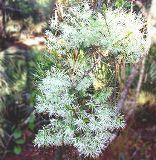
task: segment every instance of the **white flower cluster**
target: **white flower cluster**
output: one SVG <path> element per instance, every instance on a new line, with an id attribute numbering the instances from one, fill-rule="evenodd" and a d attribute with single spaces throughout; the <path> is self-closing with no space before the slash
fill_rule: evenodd
<path id="1" fill-rule="evenodd" d="M 51 19 L 51 29 L 46 31 L 47 39 L 47 46 L 50 50 L 54 50 L 60 53 L 65 54 L 70 52 L 71 50 L 84 48 L 88 48 L 92 46 L 96 46 L 103 50 L 114 54 L 116 57 L 121 56 L 128 62 L 132 62 L 140 58 L 144 48 L 145 42 L 143 35 L 140 30 L 142 29 L 143 25 L 143 21 L 141 17 L 136 15 L 133 13 L 129 12 L 119 9 L 114 10 L 110 9 L 106 10 L 104 14 L 97 13 L 91 9 L 87 3 L 79 4 L 69 7 L 64 13 L 64 20 L 61 22 L 54 18 Z"/>
<path id="2" fill-rule="evenodd" d="M 114 136 L 116 130 L 125 126 L 124 118 L 111 105 L 108 100 L 112 92 L 110 88 L 109 89 L 102 86 L 99 88 L 94 85 L 97 79 L 97 70 L 100 66 L 98 60 L 103 53 L 114 55 L 115 58 L 122 57 L 128 62 L 132 62 L 139 59 L 144 49 L 145 41 L 140 30 L 143 26 L 142 18 L 132 13 L 128 13 L 120 9 L 114 10 L 108 9 L 103 14 L 93 11 L 87 3 L 82 3 L 73 5 L 66 9 L 63 16 L 63 21 L 53 18 L 51 20 L 51 29 L 46 31 L 47 39 L 46 43 L 49 50 L 55 51 L 56 55 L 62 60 L 60 63 L 60 67 L 53 67 L 42 80 L 38 85 L 39 94 L 37 96 L 35 109 L 39 113 L 46 113 L 49 115 L 50 123 L 39 131 L 35 139 L 35 143 L 38 147 L 52 145 L 58 146 L 63 145 L 71 145 L 77 148 L 80 154 L 87 156 L 96 157 L 108 146 L 110 138 Z M 101 51 L 101 54 L 95 54 L 96 51 Z M 95 64 L 94 60 L 97 60 L 97 64 Z M 92 87 L 94 91 L 90 91 Z M 92 55 L 92 49 L 94 53 Z"/>
<path id="3" fill-rule="evenodd" d="M 54 68 L 52 68 L 51 74 L 49 71 L 45 78 L 39 83 L 38 88 L 40 93 L 37 97 L 36 107 L 36 112 L 41 113 L 41 112 L 49 114 L 50 121 L 49 125 L 43 127 L 37 134 L 35 139 L 35 143 L 38 147 L 43 146 L 53 145 L 58 146 L 63 145 L 71 145 L 77 148 L 80 154 L 87 156 L 95 157 L 99 155 L 102 151 L 104 149 L 108 146 L 110 138 L 114 135 L 116 129 L 124 127 L 124 118 L 120 115 L 108 104 L 107 99 L 110 95 L 105 88 L 101 91 L 97 91 L 96 90 L 97 94 L 91 94 L 87 92 L 87 90 L 93 82 L 93 77 L 86 76 L 77 82 L 73 89 L 71 78 L 68 74 L 64 72 Z"/>

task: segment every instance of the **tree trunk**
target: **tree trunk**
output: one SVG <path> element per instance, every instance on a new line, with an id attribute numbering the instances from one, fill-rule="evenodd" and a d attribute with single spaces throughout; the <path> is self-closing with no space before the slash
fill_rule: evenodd
<path id="1" fill-rule="evenodd" d="M 0 38 L 4 38 L 6 34 L 6 23 L 5 18 L 6 20 L 5 7 L 5 0 L 0 0 Z"/>
<path id="2" fill-rule="evenodd" d="M 152 30 L 151 32 L 152 36 L 151 34 L 152 38 L 152 43 L 155 44 L 156 44 L 156 0 L 153 0 L 151 6 L 150 14 L 151 16 L 151 20 Z"/>
<path id="3" fill-rule="evenodd" d="M 0 39 L 1 39 L 3 32 L 3 18 L 2 9 L 0 8 Z M 2 2 L 0 0 L 0 7 L 2 6 Z"/>

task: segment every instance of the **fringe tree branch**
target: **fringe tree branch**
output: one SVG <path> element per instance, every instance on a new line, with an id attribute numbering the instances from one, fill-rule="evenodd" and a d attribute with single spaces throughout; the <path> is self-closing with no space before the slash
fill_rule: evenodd
<path id="1" fill-rule="evenodd" d="M 139 96 L 140 91 L 144 77 L 145 67 L 146 57 L 144 57 L 142 61 L 141 66 L 140 72 L 139 79 L 137 86 L 136 93 L 135 102 L 136 104 L 137 99 Z"/>
<path id="2" fill-rule="evenodd" d="M 138 67 L 133 67 L 131 73 L 128 78 L 125 84 L 124 90 L 122 91 L 119 101 L 118 100 L 116 107 L 118 112 L 119 110 L 119 113 L 122 109 L 124 105 L 126 99 L 128 95 L 129 88 L 130 88 L 134 80 L 138 73 L 139 65 L 136 66 Z"/>
<path id="3" fill-rule="evenodd" d="M 151 46 L 152 44 L 152 28 L 151 19 L 152 15 L 151 14 L 151 9 L 149 13 L 148 15 L 145 9 L 145 8 L 142 3 L 138 1 L 133 1 L 139 6 L 140 6 L 141 11 L 147 21 L 147 31 L 146 46 L 143 54 L 139 61 L 139 62 L 136 63 L 132 69 L 131 73 L 128 78 L 125 84 L 125 86 L 121 94 L 119 101 L 118 101 L 116 106 L 117 110 L 117 111 L 121 111 L 123 109 L 125 101 L 126 101 L 128 94 L 129 89 L 131 86 L 136 76 L 138 75 L 139 71 L 138 71 L 142 63 L 142 62 L 148 54 Z M 155 0 L 153 0 L 152 3 L 151 7 L 152 9 L 152 7 L 156 2 Z M 139 91 L 140 89 L 141 85 L 140 87 L 139 85 Z M 141 79 L 140 81 L 142 81 L 142 76 Z"/>

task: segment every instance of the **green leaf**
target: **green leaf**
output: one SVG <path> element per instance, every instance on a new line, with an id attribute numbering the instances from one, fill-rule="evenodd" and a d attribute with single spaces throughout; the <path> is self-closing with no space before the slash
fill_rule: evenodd
<path id="1" fill-rule="evenodd" d="M 32 130 L 35 128 L 35 123 L 29 123 L 28 126 L 29 129 Z"/>
<path id="2" fill-rule="evenodd" d="M 34 123 L 35 121 L 35 115 L 33 114 L 31 114 L 29 118 L 29 123 Z"/>
<path id="3" fill-rule="evenodd" d="M 80 97 L 82 98 L 86 96 L 86 93 L 84 91 L 80 90 L 79 93 Z"/>
<path id="4" fill-rule="evenodd" d="M 105 3 L 103 5 L 103 11 L 105 12 L 107 9 L 107 7 Z"/>
<path id="5" fill-rule="evenodd" d="M 22 152 L 22 148 L 18 145 L 19 146 L 15 146 L 13 150 L 13 152 L 17 155 L 18 155 Z"/>
<path id="6" fill-rule="evenodd" d="M 13 133 L 13 137 L 16 139 L 20 138 L 22 135 L 22 131 L 18 129 L 16 129 Z"/>
<path id="7" fill-rule="evenodd" d="M 127 38 L 133 34 L 133 32 L 128 32 L 125 38 Z"/>
<path id="8" fill-rule="evenodd" d="M 18 139 L 14 142 L 16 142 L 16 144 L 24 144 L 25 142 L 25 140 L 23 139 Z"/>
<path id="9" fill-rule="evenodd" d="M 71 110 L 71 107 L 69 105 L 65 105 L 65 107 L 67 110 Z"/>
<path id="10" fill-rule="evenodd" d="M 115 6 L 118 8 L 122 7 L 124 4 L 124 0 L 118 0 L 115 2 Z"/>
<path id="11" fill-rule="evenodd" d="M 89 123 L 89 121 L 90 123 L 89 118 L 84 118 L 83 120 L 85 123 Z"/>

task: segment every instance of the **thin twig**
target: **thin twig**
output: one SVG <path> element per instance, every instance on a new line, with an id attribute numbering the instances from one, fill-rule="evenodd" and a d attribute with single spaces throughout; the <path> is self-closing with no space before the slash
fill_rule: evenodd
<path id="1" fill-rule="evenodd" d="M 139 95 L 142 84 L 142 83 L 144 76 L 145 67 L 146 57 L 144 57 L 142 63 L 141 64 L 141 68 L 140 72 L 139 79 L 137 86 L 136 93 L 136 97 L 135 100 L 136 98 L 135 103 Z"/>
<path id="2" fill-rule="evenodd" d="M 82 79 L 90 73 L 96 66 L 101 60 L 101 58 L 98 58 L 90 69 L 86 71 L 83 75 L 81 79 Z"/>

